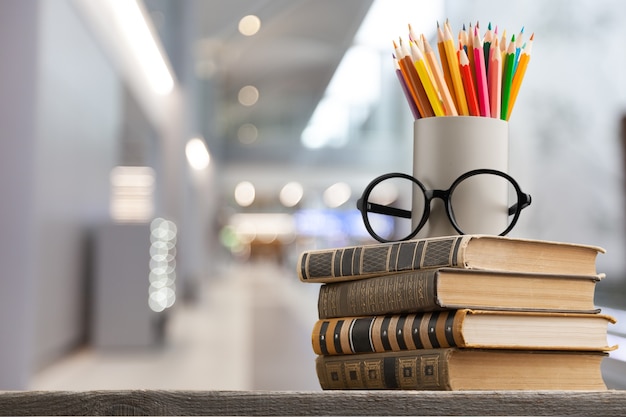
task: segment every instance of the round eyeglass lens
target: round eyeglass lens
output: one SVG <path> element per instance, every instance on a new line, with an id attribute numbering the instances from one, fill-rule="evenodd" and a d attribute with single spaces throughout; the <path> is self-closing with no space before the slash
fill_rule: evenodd
<path id="1" fill-rule="evenodd" d="M 411 234 L 421 219 L 424 211 L 425 201 L 424 193 L 418 184 L 407 178 L 397 177 L 390 177 L 376 184 L 367 197 L 367 206 L 366 218 L 373 232 L 380 237 L 386 240 L 393 241 L 402 240 Z M 417 213 L 418 218 L 414 219 L 413 213 Z"/>
<path id="2" fill-rule="evenodd" d="M 514 216 L 509 214 L 509 208 L 518 201 L 515 186 L 505 177 L 494 174 L 483 173 L 468 177 L 459 182 L 451 191 L 450 200 L 450 211 L 458 227 L 465 234 L 488 234 L 499 235 L 507 229 L 513 220 Z"/>

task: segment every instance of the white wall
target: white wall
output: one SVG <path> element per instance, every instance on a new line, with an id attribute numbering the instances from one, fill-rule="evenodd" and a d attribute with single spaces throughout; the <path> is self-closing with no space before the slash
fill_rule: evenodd
<path id="1" fill-rule="evenodd" d="M 0 5 L 0 109 L 0 257 L 0 389 L 26 389 L 33 372 L 60 357 L 84 341 L 88 335 L 90 268 L 93 261 L 90 256 L 90 235 L 96 226 L 109 220 L 110 170 L 123 159 L 121 145 L 126 125 L 149 126 L 156 134 L 145 150 L 147 161 L 155 164 L 157 171 L 157 214 L 177 221 L 182 211 L 182 183 L 185 179 L 183 138 L 179 131 L 183 100 L 176 90 L 165 99 L 155 100 L 145 90 L 145 80 L 129 74 L 129 66 L 122 65 L 112 48 L 125 48 L 123 43 L 108 43 L 74 0 L 40 1 L 4 0 Z M 143 115 L 131 116 L 125 114 L 126 93 L 139 103 Z"/>
<path id="2" fill-rule="evenodd" d="M 35 204 L 34 223 L 36 230 L 35 247 L 35 275 L 38 283 L 37 306 L 35 366 L 48 362 L 83 340 L 84 336 L 87 304 L 88 235 L 94 225 L 106 221 L 109 215 L 109 172 L 119 159 L 118 148 L 122 114 L 122 84 L 113 67 L 88 31 L 72 6 L 66 1 L 42 1 L 39 40 L 39 57 L 37 81 L 37 99 L 35 167 Z"/>
<path id="3" fill-rule="evenodd" d="M 0 389 L 17 389 L 26 387 L 29 377 L 35 302 L 34 291 L 35 283 L 32 256 L 34 238 L 32 221 L 34 209 L 33 204 L 35 129 L 34 122 L 36 97 L 37 23 L 39 15 L 38 5 L 34 2 L 21 2 L 13 4 L 0 3 L 0 48 L 2 55 L 0 62 L 0 131 L 0 350 Z"/>

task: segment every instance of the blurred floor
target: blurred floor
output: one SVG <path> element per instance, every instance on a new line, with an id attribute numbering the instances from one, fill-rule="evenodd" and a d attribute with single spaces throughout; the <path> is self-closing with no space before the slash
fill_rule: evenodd
<path id="1" fill-rule="evenodd" d="M 207 284 L 197 302 L 186 305 L 177 304 L 171 312 L 167 325 L 167 339 L 163 345 L 149 349 L 115 350 L 102 351 L 86 348 L 44 369 L 34 377 L 31 389 L 38 390 L 157 389 L 222 390 L 320 390 L 314 368 L 314 357 L 309 338 L 317 315 L 317 286 L 301 284 L 296 275 L 270 262 L 259 262 L 230 267 L 218 278 Z"/>

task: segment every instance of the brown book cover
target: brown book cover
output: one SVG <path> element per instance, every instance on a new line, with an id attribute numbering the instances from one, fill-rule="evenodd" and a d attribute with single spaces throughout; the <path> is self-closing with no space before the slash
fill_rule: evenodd
<path id="1" fill-rule="evenodd" d="M 404 271 L 434 268 L 449 267 L 506 271 L 588 275 L 597 275 L 596 260 L 598 253 L 603 253 L 604 249 L 595 246 L 539 240 L 522 239 L 488 235 L 460 235 L 445 237 L 429 238 L 397 242 L 304 251 L 300 255 L 297 266 L 297 272 L 301 282 L 327 283 L 358 279 Z"/>
<path id="2" fill-rule="evenodd" d="M 316 370 L 321 388 L 325 390 L 350 389 L 454 390 L 582 390 L 586 391 L 607 390 L 601 372 L 601 362 L 607 354 L 600 352 L 558 352 L 443 348 L 367 354 L 330 356 L 318 356 L 316 360 Z"/>
<path id="3" fill-rule="evenodd" d="M 555 313 L 478 310 L 460 309 L 431 312 L 393 315 L 323 319 L 316 322 L 312 332 L 312 344 L 314 352 L 319 355 L 339 355 L 451 347 L 529 350 L 609 351 L 617 348 L 608 346 L 607 335 L 608 325 L 615 322 L 614 318 L 600 314 Z"/>
<path id="4" fill-rule="evenodd" d="M 320 286 L 318 297 L 318 313 L 320 319 L 336 317 L 418 312 L 457 308 L 575 312 L 596 313 L 600 310 L 594 304 L 595 286 L 604 275 L 572 275 L 471 270 L 458 268 L 439 268 L 404 272 L 362 279 L 325 284 Z"/>

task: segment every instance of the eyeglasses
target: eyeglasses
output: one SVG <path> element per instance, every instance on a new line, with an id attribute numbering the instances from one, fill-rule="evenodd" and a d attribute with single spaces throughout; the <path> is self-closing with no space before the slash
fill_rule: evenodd
<path id="1" fill-rule="evenodd" d="M 357 202 L 357 207 L 361 213 L 366 228 L 372 237 L 381 242 L 403 241 L 413 238 L 425 225 L 431 214 L 431 205 L 434 199 L 443 200 L 443 208 L 451 224 L 459 234 L 490 233 L 503 236 L 510 232 L 518 221 L 521 211 L 531 203 L 531 196 L 523 192 L 517 182 L 507 173 L 491 169 L 476 169 L 468 172 L 458 177 L 447 190 L 429 190 L 417 179 L 409 175 L 401 173 L 391 173 L 382 175 L 370 182 Z M 503 213 L 508 214 L 500 229 L 494 232 L 475 229 L 486 216 L 498 216 L 504 218 Z M 503 199 L 514 204 L 509 206 L 502 203 Z"/>

